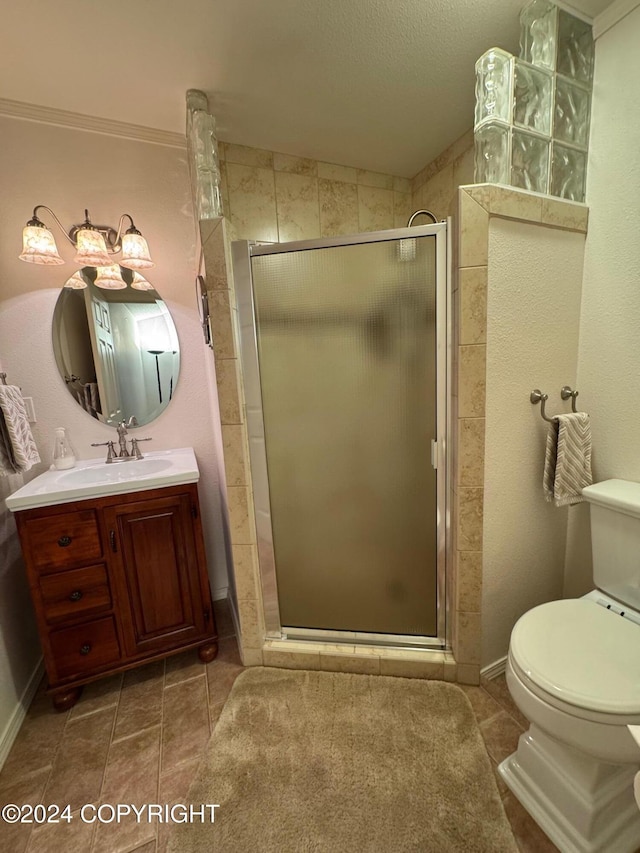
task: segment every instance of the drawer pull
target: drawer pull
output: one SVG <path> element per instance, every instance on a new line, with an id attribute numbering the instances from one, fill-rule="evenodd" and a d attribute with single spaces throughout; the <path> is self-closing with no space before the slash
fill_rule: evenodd
<path id="1" fill-rule="evenodd" d="M 73 601 L 75 602 L 80 600 L 83 596 L 83 592 L 80 590 L 74 590 L 69 596 L 69 600 Z"/>
<path id="2" fill-rule="evenodd" d="M 58 539 L 58 545 L 61 547 L 67 547 L 71 544 L 72 540 L 73 539 L 69 536 L 65 535 Z"/>
<path id="3" fill-rule="evenodd" d="M 117 553 L 116 535 L 114 530 L 110 530 L 109 535 L 111 548 L 114 553 Z"/>
<path id="4" fill-rule="evenodd" d="M 89 654 L 91 650 L 91 644 L 88 644 L 88 643 L 83 645 L 80 649 L 80 654 L 85 656 Z"/>

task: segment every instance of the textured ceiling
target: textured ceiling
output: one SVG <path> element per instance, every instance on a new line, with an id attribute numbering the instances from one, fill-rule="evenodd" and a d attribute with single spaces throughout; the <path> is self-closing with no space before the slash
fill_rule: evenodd
<path id="1" fill-rule="evenodd" d="M 180 0 L 111 0 L 107 3 L 79 0 L 4 3 L 0 36 L 0 97 L 183 133 L 185 115 L 184 96 L 188 87 L 206 90 L 223 140 L 411 177 L 472 125 L 475 59 L 491 45 L 518 52 L 518 15 L 524 0 Z M 574 0 L 574 6 L 592 17 L 610 4 L 610 0 Z"/>

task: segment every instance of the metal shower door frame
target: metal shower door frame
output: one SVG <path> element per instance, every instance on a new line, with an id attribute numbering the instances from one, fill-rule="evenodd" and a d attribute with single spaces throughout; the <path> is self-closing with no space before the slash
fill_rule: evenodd
<path id="1" fill-rule="evenodd" d="M 442 649 L 451 647 L 451 584 L 446 582 L 449 570 L 447 555 L 451 553 L 451 529 L 450 519 L 452 423 L 451 401 L 452 365 L 451 219 L 436 224 L 352 235 L 276 244 L 264 244 L 239 240 L 232 244 L 233 273 L 237 303 L 241 362 L 245 395 L 247 428 L 254 499 L 255 519 L 266 635 L 270 639 L 296 638 L 328 642 L 360 643 Z M 251 262 L 253 257 L 369 243 L 376 243 L 434 235 L 436 242 L 436 426 L 437 431 L 436 462 L 437 553 L 436 582 L 437 633 L 435 637 L 282 627 L 279 609 L 264 431 L 257 333 Z M 431 448 L 425 447 L 425 454 L 431 454 Z"/>

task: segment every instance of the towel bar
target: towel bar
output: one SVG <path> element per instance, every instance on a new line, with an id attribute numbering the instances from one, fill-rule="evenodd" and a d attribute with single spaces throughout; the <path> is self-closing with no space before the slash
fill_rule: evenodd
<path id="1" fill-rule="evenodd" d="M 530 395 L 530 402 L 534 405 L 541 403 L 541 416 L 546 422 L 553 423 L 557 416 L 547 417 L 545 410 L 545 405 L 548 398 L 548 394 L 544 393 L 539 389 L 534 389 Z M 563 400 L 571 399 L 572 412 L 577 414 L 576 403 L 576 399 L 579 392 L 574 390 L 569 386 L 566 385 L 562 387 L 560 394 Z"/>

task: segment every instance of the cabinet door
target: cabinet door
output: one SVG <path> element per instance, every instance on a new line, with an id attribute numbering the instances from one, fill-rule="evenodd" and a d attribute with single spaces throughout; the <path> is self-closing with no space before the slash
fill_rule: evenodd
<path id="1" fill-rule="evenodd" d="M 184 494 L 122 504 L 105 510 L 105 515 L 113 561 L 117 567 L 121 589 L 129 606 L 123 622 L 128 654 L 134 655 L 178 647 L 203 635 L 208 617 L 209 602 L 203 603 L 199 575 L 199 569 L 193 531 L 191 501 L 188 494 Z"/>

